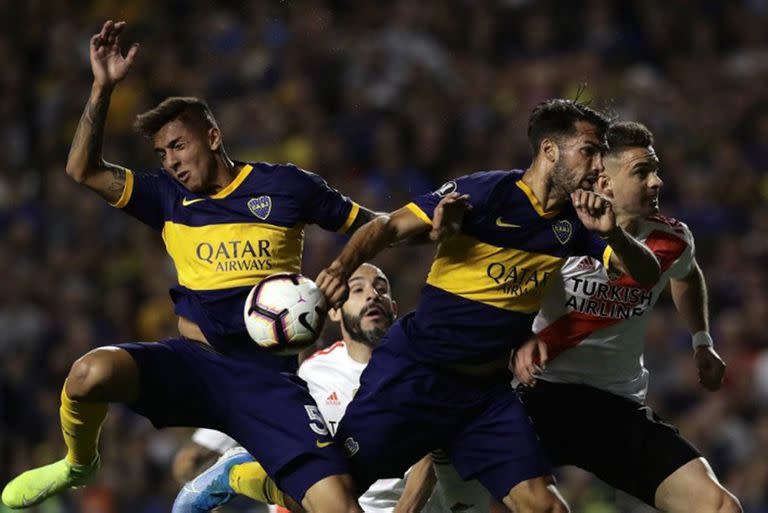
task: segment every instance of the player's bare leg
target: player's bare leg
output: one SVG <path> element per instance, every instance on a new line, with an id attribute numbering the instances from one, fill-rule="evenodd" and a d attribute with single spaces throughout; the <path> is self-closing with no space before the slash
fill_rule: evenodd
<path id="1" fill-rule="evenodd" d="M 302 501 L 302 505 L 305 511 L 309 513 L 363 513 L 356 499 L 356 489 L 353 481 L 351 475 L 333 475 L 320 480 L 308 489 Z"/>
<path id="2" fill-rule="evenodd" d="M 553 478 L 549 476 L 530 479 L 517 484 L 513 487 L 509 493 L 503 500 L 504 504 L 515 513 L 568 513 L 569 509 L 566 503 L 555 486 Z"/>
<path id="3" fill-rule="evenodd" d="M 62 391 L 60 414 L 63 435 L 68 451 L 65 458 L 54 463 L 25 472 L 10 482 L 2 492 L 2 501 L 11 508 L 23 508 L 32 506 L 65 489 L 85 485 L 99 468 L 98 440 L 109 402 L 132 402 L 138 395 L 138 367 L 127 351 L 112 347 L 104 347 L 90 352 L 75 362 L 72 366 Z"/>
<path id="4" fill-rule="evenodd" d="M 669 513 L 680 513 L 694 511 L 704 513 L 741 513 L 742 509 L 738 499 L 734 496 L 720 484 L 707 461 L 703 458 L 698 458 L 687 463 L 668 476 L 658 487 L 655 496 L 655 505 L 660 510 Z"/>

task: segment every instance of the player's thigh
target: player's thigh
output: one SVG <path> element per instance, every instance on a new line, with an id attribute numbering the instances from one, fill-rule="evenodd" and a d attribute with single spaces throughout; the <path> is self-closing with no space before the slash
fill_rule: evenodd
<path id="1" fill-rule="evenodd" d="M 655 508 L 668 513 L 680 513 L 693 511 L 700 512 L 741 513 L 741 507 L 737 499 L 721 485 L 707 461 L 703 458 L 698 458 L 688 462 L 676 470 L 663 481 L 658 487 L 655 494 Z"/>
<path id="2" fill-rule="evenodd" d="M 333 475 L 325 478 L 316 483 L 308 489 L 301 504 L 305 511 L 309 513 L 356 513 L 361 511 L 356 499 L 355 485 L 350 475 Z"/>
<path id="3" fill-rule="evenodd" d="M 491 397 L 482 412 L 470 420 L 445 449 L 462 478 L 479 480 L 497 500 L 502 500 L 514 488 L 519 484 L 532 479 L 547 477 L 553 473 L 549 460 L 540 444 L 531 422 L 517 394 L 507 385 L 497 390 Z"/>

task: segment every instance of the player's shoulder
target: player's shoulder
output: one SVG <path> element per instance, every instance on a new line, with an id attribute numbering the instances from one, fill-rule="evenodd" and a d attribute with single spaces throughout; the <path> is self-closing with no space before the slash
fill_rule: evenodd
<path id="1" fill-rule="evenodd" d="M 490 185 L 494 185 L 502 183 L 514 183 L 522 178 L 523 172 L 522 170 L 484 170 L 482 171 L 478 171 L 465 175 L 459 178 L 461 181 L 478 183 Z"/>
<path id="2" fill-rule="evenodd" d="M 325 186 L 326 182 L 320 175 L 302 168 L 295 164 L 291 163 L 252 162 L 251 164 L 255 172 L 251 173 L 260 181 L 266 181 L 266 183 L 279 183 L 282 190 L 291 190 L 295 193 L 306 195 L 311 195 L 317 188 Z"/>
<path id="3" fill-rule="evenodd" d="M 662 232 L 668 236 L 677 238 L 689 244 L 693 242 L 693 235 L 688 226 L 682 221 L 673 217 L 659 213 L 658 213 L 644 219 L 648 225 L 651 231 Z"/>
<path id="4" fill-rule="evenodd" d="M 141 182 L 145 187 L 149 187 L 160 191 L 169 196 L 182 196 L 189 192 L 187 189 L 162 168 L 155 167 L 153 168 L 129 169 L 133 176 L 134 186 L 137 182 Z"/>
<path id="5" fill-rule="evenodd" d="M 340 340 L 327 347 L 317 351 L 311 355 L 302 363 L 302 367 L 307 366 L 311 367 L 316 366 L 321 366 L 326 365 L 338 360 L 346 355 L 346 346 L 343 340 Z"/>
<path id="6" fill-rule="evenodd" d="M 308 382 L 317 382 L 329 379 L 333 379 L 348 365 L 345 365 L 347 357 L 346 346 L 343 341 L 339 341 L 323 349 L 317 351 L 306 359 L 300 366 L 298 372 L 299 377 Z"/>
<path id="7" fill-rule="evenodd" d="M 507 190 L 510 186 L 514 187 L 514 185 L 522 176 L 522 171 L 518 170 L 486 170 L 475 172 L 457 177 L 444 183 L 440 188 L 433 193 L 437 196 L 441 197 L 453 192 L 458 192 L 462 194 L 469 194 L 471 198 L 478 199 L 478 195 L 482 198 L 488 199 L 498 191 Z"/>
<path id="8" fill-rule="evenodd" d="M 164 169 L 155 167 L 156 168 L 141 168 L 137 169 L 133 168 L 129 168 L 129 171 L 135 175 L 133 176 L 139 176 L 148 180 L 156 180 L 163 183 L 174 184 L 178 184 L 178 182 L 171 177 Z"/>

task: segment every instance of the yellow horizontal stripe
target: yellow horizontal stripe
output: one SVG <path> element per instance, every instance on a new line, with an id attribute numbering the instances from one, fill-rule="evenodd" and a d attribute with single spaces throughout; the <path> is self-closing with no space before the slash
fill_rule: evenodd
<path id="1" fill-rule="evenodd" d="M 559 210 L 545 211 L 543 207 L 533 192 L 522 180 L 518 180 L 516 183 L 519 188 L 521 189 L 528 198 L 531 204 L 537 213 L 542 217 L 547 218 L 551 218 L 555 216 L 559 213 Z"/>
<path id="2" fill-rule="evenodd" d="M 352 207 L 347 218 L 345 222 L 342 227 L 337 231 L 341 233 L 346 233 L 352 225 L 357 217 L 360 210 L 360 206 L 356 203 L 352 202 Z"/>
<path id="3" fill-rule="evenodd" d="M 251 164 L 245 164 L 241 170 L 231 183 L 217 193 L 209 197 L 212 199 L 219 199 L 227 197 L 230 194 L 248 177 L 253 168 Z"/>
<path id="4" fill-rule="evenodd" d="M 613 254 L 613 250 L 610 246 L 606 246 L 602 256 L 602 263 L 606 270 L 611 268 L 610 267 L 611 255 Z"/>
<path id="5" fill-rule="evenodd" d="M 128 169 L 125 169 L 125 184 L 122 192 L 120 197 L 117 202 L 109 204 L 116 208 L 124 208 L 130 200 L 133 191 L 134 181 L 134 176 L 132 171 Z"/>
<path id="6" fill-rule="evenodd" d="M 432 227 L 432 221 L 428 215 L 415 203 L 411 202 L 404 206 L 413 213 L 420 219 Z"/>
<path id="7" fill-rule="evenodd" d="M 303 224 L 293 228 L 287 228 L 268 224 L 250 223 L 217 224 L 198 227 L 193 227 L 172 222 L 165 222 L 162 233 L 167 251 L 172 258 L 176 268 L 179 284 L 193 290 L 215 290 L 252 285 L 274 272 L 300 272 L 303 243 Z"/>
<path id="8" fill-rule="evenodd" d="M 429 284 L 470 300 L 476 301 L 506 310 L 528 313 L 537 312 L 540 306 L 543 291 L 551 275 L 559 270 L 565 259 L 553 256 L 528 252 L 520 249 L 499 247 L 484 243 L 461 233 L 441 243 L 427 280 Z"/>

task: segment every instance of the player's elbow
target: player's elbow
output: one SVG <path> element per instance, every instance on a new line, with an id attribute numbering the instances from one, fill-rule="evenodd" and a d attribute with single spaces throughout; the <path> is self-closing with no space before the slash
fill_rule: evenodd
<path id="1" fill-rule="evenodd" d="M 87 170 L 84 166 L 74 164 L 74 163 L 67 162 L 65 169 L 66 173 L 71 179 L 80 184 L 82 184 L 86 179 L 88 175 Z"/>
<path id="2" fill-rule="evenodd" d="M 401 237 L 396 220 L 391 214 L 383 214 L 378 216 L 369 222 L 373 230 L 379 233 L 382 240 L 386 242 L 387 245 L 395 243 L 399 241 Z"/>

